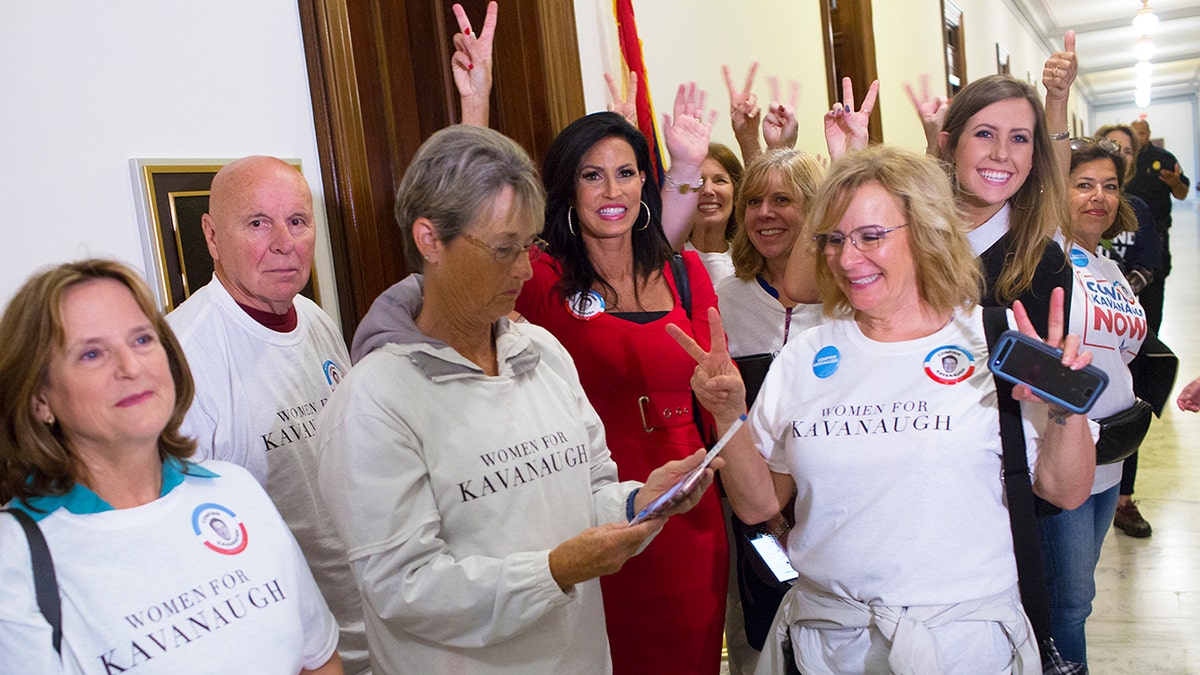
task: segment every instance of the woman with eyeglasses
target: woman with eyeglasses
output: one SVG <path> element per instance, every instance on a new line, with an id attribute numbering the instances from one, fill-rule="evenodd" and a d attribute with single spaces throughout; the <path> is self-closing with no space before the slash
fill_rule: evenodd
<path id="1" fill-rule="evenodd" d="M 1146 432 L 1152 412 L 1149 405 L 1137 401 L 1128 364 L 1136 356 L 1147 333 L 1147 315 L 1115 261 L 1097 254 L 1102 239 L 1137 230 L 1136 218 L 1122 193 L 1127 169 L 1118 145 L 1108 140 L 1075 139 L 1072 143 L 1071 167 L 1067 188 L 1074 239 L 1060 239 L 1071 263 L 1074 276 L 1074 299 L 1068 321 L 1069 330 L 1082 336 L 1095 364 L 1109 376 L 1109 383 L 1088 415 L 1102 426 L 1098 443 L 1097 465 L 1089 498 L 1079 507 L 1040 518 L 1038 524 L 1052 635 L 1062 657 L 1071 662 L 1087 664 L 1085 625 L 1096 590 L 1094 576 L 1103 540 L 1115 515 L 1123 459 L 1136 450 Z M 1106 452 L 1108 447 L 1120 448 L 1116 457 Z"/>
<path id="2" fill-rule="evenodd" d="M 523 289 L 515 307 L 526 319 L 549 330 L 573 356 L 584 389 L 599 415 L 622 480 L 644 480 L 650 470 L 668 460 L 686 457 L 703 445 L 700 418 L 688 383 L 694 367 L 665 334 L 664 325 L 676 325 L 707 343 L 709 330 L 707 310 L 718 302 L 704 267 L 694 251 L 673 255 L 665 227 L 670 211 L 690 217 L 697 207 L 698 168 L 708 149 L 708 126 L 685 91 L 677 101 L 674 118 L 664 129 L 672 161 L 661 192 L 655 181 L 646 138 L 618 114 L 608 112 L 591 114 L 565 127 L 550 147 L 541 172 L 547 191 L 545 232 L 550 251 L 533 264 L 532 278 Z M 620 573 L 602 579 L 606 618 L 616 673 L 657 672 L 717 673 L 720 667 L 728 553 L 720 500 L 714 492 L 706 495 L 692 512 L 671 520 L 647 551 L 627 563 Z"/>
<path id="3" fill-rule="evenodd" d="M 966 218 L 971 253 L 978 258 L 984 269 L 983 292 L 979 301 L 985 306 L 1010 307 L 1020 299 L 1039 333 L 1045 333 L 1051 293 L 1056 287 L 1065 289 L 1064 306 L 1071 307 L 1071 271 L 1061 248 L 1052 238 L 1058 231 L 1069 232 L 1070 221 L 1065 211 L 1061 163 L 1054 145 L 1067 142 L 1067 133 L 1051 134 L 1046 109 L 1033 86 L 1007 75 L 993 75 L 969 82 L 948 104 L 942 99 L 919 98 L 910 88 L 909 93 L 927 134 L 929 153 L 941 159 L 950 174 L 955 202 Z M 809 271 L 815 263 L 804 249 L 796 248 L 789 266 L 785 290 L 796 301 L 812 301 L 818 296 Z M 1074 54 L 1055 53 L 1047 62 L 1042 78 L 1049 88 L 1065 92 L 1075 74 Z M 1047 104 L 1055 113 L 1056 123 L 1065 127 L 1065 98 L 1047 97 Z M 851 145 L 864 147 L 867 139 L 860 133 Z"/>
<path id="4" fill-rule="evenodd" d="M 814 199 L 807 230 L 814 238 L 819 290 L 830 321 L 788 341 L 772 366 L 744 425 L 725 448 L 722 481 L 735 512 L 746 522 L 757 522 L 780 510 L 794 496 L 794 525 L 787 538 L 787 553 L 799 577 L 781 605 L 770 640 L 790 643 L 790 655 L 778 644 L 765 647 L 759 672 L 852 673 L 1041 673 L 1038 649 L 1020 600 L 1009 517 L 1005 506 L 996 386 L 986 365 L 988 350 L 979 300 L 980 274 L 943 172 L 934 159 L 880 145 L 835 161 Z M 1094 453 L 1087 418 L 1036 401 L 1026 387 L 1018 387 L 1035 493 L 1068 509 L 1084 502 L 1092 480 Z M 714 312 L 711 351 L 672 331 L 698 364 L 692 386 L 723 432 L 745 411 L 744 386 L 722 339 L 720 319 Z M 1078 369 L 1091 360 L 1077 336 L 1064 336 L 1061 290 L 1051 297 L 1047 342 L 1064 350 L 1062 364 Z M 1037 335 L 1020 303 L 1007 317 L 1029 336 Z"/>
<path id="5" fill-rule="evenodd" d="M 570 354 L 543 328 L 506 318 L 542 253 L 543 192 L 530 158 L 516 143 L 489 129 L 458 125 L 436 132 L 421 146 L 398 189 L 396 217 L 405 235 L 405 254 L 410 267 L 421 271 L 396 284 L 373 304 L 353 341 L 356 364 L 328 401 L 320 425 L 320 489 L 346 546 L 363 602 L 374 673 L 540 673 L 607 672 L 611 667 L 599 577 L 617 572 L 662 527 L 665 517 L 630 526 L 626 522 L 704 457 L 696 448 L 645 473 L 645 483 L 619 480 L 600 419 L 585 395 Z M 697 490 L 665 512 L 682 512 L 693 506 L 713 477 L 708 470 Z"/>

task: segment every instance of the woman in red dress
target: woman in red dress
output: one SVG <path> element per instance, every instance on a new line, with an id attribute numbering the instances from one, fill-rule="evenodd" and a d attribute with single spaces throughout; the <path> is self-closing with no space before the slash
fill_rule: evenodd
<path id="1" fill-rule="evenodd" d="M 572 353 L 585 391 L 602 419 L 620 480 L 641 480 L 665 460 L 686 457 L 702 444 L 689 383 L 695 365 L 667 334 L 664 326 L 673 322 L 702 343 L 709 342 L 708 309 L 717 303 L 710 279 L 695 252 L 685 252 L 673 271 L 671 240 L 681 244 L 698 194 L 701 163 L 706 155 L 710 125 L 697 115 L 690 95 L 680 91 L 673 123 L 663 126 L 672 161 L 661 196 L 653 175 L 646 138 L 617 113 L 596 113 L 575 121 L 557 137 L 546 157 L 542 175 L 548 191 L 544 237 L 551 253 L 535 261 L 533 278 L 523 288 L 515 308 L 530 321 L 548 329 Z M 721 508 L 716 491 L 710 491 L 690 513 L 672 518 L 648 549 L 625 564 L 619 573 L 601 579 L 615 673 L 651 672 L 712 673 L 719 672 L 728 559 Z"/>

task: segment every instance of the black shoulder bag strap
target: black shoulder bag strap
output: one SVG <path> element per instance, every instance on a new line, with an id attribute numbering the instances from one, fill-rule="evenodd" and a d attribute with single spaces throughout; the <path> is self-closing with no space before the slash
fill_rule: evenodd
<path id="1" fill-rule="evenodd" d="M 681 304 L 690 322 L 692 318 L 692 307 L 691 290 L 686 267 L 681 254 L 678 252 L 673 252 L 670 261 L 670 265 Z"/>
<path id="2" fill-rule="evenodd" d="M 690 323 L 693 318 L 693 310 L 690 283 L 685 264 L 680 252 L 676 251 L 672 253 L 669 263 L 681 305 Z M 707 447 L 713 443 L 715 438 L 715 430 L 710 433 L 705 427 L 698 400 L 693 393 L 692 411 L 695 424 L 702 440 Z"/>
<path id="3" fill-rule="evenodd" d="M 1053 644 L 1036 520 L 1035 503 L 1027 457 L 1020 403 L 1012 397 L 1014 385 L 993 375 L 996 387 L 1003 461 L 1003 476 L 1017 568 L 1021 602 L 1033 628 L 1042 657 L 1044 672 L 1086 672 L 1074 670 L 1073 665 L 1063 662 Z M 1008 328 L 1007 311 L 1000 306 L 983 309 L 985 332 L 989 354 L 1003 332 Z"/>
<path id="4" fill-rule="evenodd" d="M 52 628 L 52 640 L 56 653 L 61 654 L 62 628 L 61 605 L 53 563 L 47 543 L 38 525 L 27 513 L 18 509 L 4 509 L 13 516 L 25 531 L 31 556 L 36 598 L 39 609 Z"/>

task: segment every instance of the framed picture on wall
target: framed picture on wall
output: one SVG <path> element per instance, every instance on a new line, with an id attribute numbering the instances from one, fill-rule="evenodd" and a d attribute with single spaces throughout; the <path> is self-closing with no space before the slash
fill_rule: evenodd
<path id="1" fill-rule="evenodd" d="M 211 280 L 214 268 L 202 227 L 202 217 L 208 210 L 211 183 L 217 171 L 231 160 L 211 159 L 135 159 L 131 161 L 141 224 L 141 234 L 148 280 L 165 313 L 170 311 Z M 319 303 L 317 277 L 314 269 L 302 294 Z M 299 159 L 287 159 L 297 170 L 301 169 Z"/>
<path id="2" fill-rule="evenodd" d="M 997 73 L 1003 75 L 1011 75 L 1011 58 L 1008 51 L 998 43 L 996 43 Z"/>

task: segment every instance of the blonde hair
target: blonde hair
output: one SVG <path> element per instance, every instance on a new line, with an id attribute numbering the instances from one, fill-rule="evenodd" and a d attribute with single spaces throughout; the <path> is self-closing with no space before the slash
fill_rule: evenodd
<path id="1" fill-rule="evenodd" d="M 752 161 L 747 168 L 740 187 L 735 195 L 735 215 L 738 225 L 731 244 L 731 257 L 737 278 L 750 281 L 766 269 L 766 259 L 751 243 L 745 228 L 745 216 L 750 198 L 765 195 L 773 175 L 777 175 L 781 178 L 784 190 L 797 204 L 801 214 L 807 214 L 818 186 L 821 182 L 824 169 L 814 157 L 796 150 L 776 149 L 762 153 Z M 783 280 L 772 280 L 781 284 Z"/>
<path id="2" fill-rule="evenodd" d="M 111 260 L 90 259 L 48 268 L 34 274 L 15 294 L 0 319 L 0 471 L 0 502 L 16 497 L 26 499 L 40 496 L 66 494 L 87 471 L 57 424 L 47 424 L 36 417 L 33 400 L 45 385 L 50 361 L 56 349 L 61 349 L 65 338 L 62 300 L 67 291 L 75 286 L 99 279 L 113 279 L 128 288 L 137 304 L 153 326 L 166 352 L 175 390 L 175 404 L 170 418 L 159 437 L 159 458 L 187 458 L 195 452 L 195 441 L 180 435 L 179 429 L 194 397 L 194 383 L 181 346 L 157 307 L 149 290 L 137 274 L 123 264 Z"/>
<path id="3" fill-rule="evenodd" d="M 966 237 L 966 225 L 955 204 L 943 170 L 935 160 L 910 151 L 878 144 L 862 151 L 849 154 L 835 162 L 815 196 L 804 235 L 807 239 L 834 231 L 860 188 L 868 184 L 878 184 L 898 201 L 904 214 L 920 298 L 938 313 L 947 313 L 956 308 L 968 309 L 978 303 L 983 275 Z M 812 244 L 817 261 L 816 280 L 826 314 L 832 316 L 853 314 L 853 307 L 835 280 L 827 257 Z"/>
<path id="4" fill-rule="evenodd" d="M 1031 169 L 1025 181 L 1008 201 L 1011 208 L 1008 227 L 1012 243 L 1001 272 L 991 293 L 1002 305 L 1009 305 L 1030 288 L 1048 240 L 1060 231 L 1067 240 L 1073 239 L 1063 176 L 1054 154 L 1043 105 L 1035 89 L 1029 84 L 1006 75 L 992 75 L 973 81 L 956 94 L 947 112 L 943 128 L 948 137 L 942 151 L 942 160 L 953 167 L 956 149 L 969 119 L 984 108 L 1004 100 L 1021 99 L 1029 103 L 1035 118 L 1032 143 L 1033 157 Z"/>

